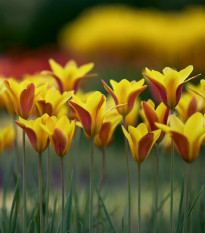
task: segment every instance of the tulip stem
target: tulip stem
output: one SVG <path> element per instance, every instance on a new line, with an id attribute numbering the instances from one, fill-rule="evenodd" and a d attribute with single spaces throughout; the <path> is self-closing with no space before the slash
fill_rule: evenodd
<path id="1" fill-rule="evenodd" d="M 40 152 L 39 154 L 39 167 L 38 171 L 39 175 L 38 173 L 39 177 L 39 205 L 40 209 L 39 207 L 40 213 L 40 233 L 43 233 L 44 232 L 43 227 L 43 215 L 42 200 L 42 159 L 41 161 L 42 156 Z"/>
<path id="2" fill-rule="evenodd" d="M 15 138 L 14 142 L 15 154 L 17 162 L 17 171 L 20 175 L 20 160 L 19 156 L 18 143 L 17 128 L 17 126 L 15 122 L 16 118 L 15 114 L 14 116 L 13 114 L 13 124 L 15 132 Z"/>
<path id="3" fill-rule="evenodd" d="M 61 157 L 61 180 L 62 196 L 62 204 L 61 211 L 62 209 L 61 218 L 61 233 L 65 232 L 64 231 L 64 168 L 63 157 Z"/>
<path id="4" fill-rule="evenodd" d="M 92 138 L 90 142 L 90 157 L 91 155 L 90 160 L 90 192 L 89 196 L 90 194 L 89 201 L 89 233 L 92 233 L 93 231 L 93 187 L 94 171 L 94 156 L 93 151 L 94 143 L 94 139 Z"/>
<path id="5" fill-rule="evenodd" d="M 140 170 L 141 166 L 140 168 L 140 164 L 138 164 L 138 233 L 140 233 L 141 227 L 141 183 Z"/>
<path id="6" fill-rule="evenodd" d="M 25 133 L 23 130 L 23 233 L 26 233 L 26 158 L 25 143 Z"/>
<path id="7" fill-rule="evenodd" d="M 156 154 L 156 185 L 155 190 L 156 188 L 155 199 L 155 206 L 154 221 L 154 233 L 158 232 L 157 231 L 157 224 L 158 208 L 158 197 L 159 181 L 159 144 L 157 143 L 155 144 Z"/>
<path id="8" fill-rule="evenodd" d="M 100 181 L 99 186 L 99 192 L 103 191 L 102 190 L 104 180 L 105 166 L 105 150 L 103 147 L 102 152 L 102 168 Z M 100 198 L 98 198 L 98 228 L 97 232 L 99 233 L 100 231 Z"/>
<path id="9" fill-rule="evenodd" d="M 171 170 L 170 185 L 170 191 L 171 195 L 170 200 L 170 233 L 173 233 L 173 190 L 174 174 L 174 144 L 172 139 L 171 144 L 172 147 L 171 152 Z"/>
<path id="10" fill-rule="evenodd" d="M 185 230 L 188 229 L 188 224 L 186 220 L 188 208 L 189 198 L 189 194 L 190 178 L 190 167 L 188 163 L 187 162 L 186 167 L 185 183 L 184 185 L 185 187 L 185 209 L 184 218 L 183 233 L 187 231 Z"/>
<path id="11" fill-rule="evenodd" d="M 49 199 L 50 183 L 50 151 L 49 146 L 48 144 L 47 153 L 47 193 L 46 208 L 46 217 L 45 222 L 47 226 L 48 219 L 49 203 Z"/>
<path id="12" fill-rule="evenodd" d="M 125 143 L 125 148 L 126 160 L 127 170 L 128 186 L 128 233 L 130 233 L 131 219 L 131 195 L 130 180 L 130 175 L 129 164 L 128 149 L 128 143 L 126 138 L 124 135 Z M 127 129 L 126 125 L 125 116 L 123 116 L 123 125 L 125 129 Z"/>

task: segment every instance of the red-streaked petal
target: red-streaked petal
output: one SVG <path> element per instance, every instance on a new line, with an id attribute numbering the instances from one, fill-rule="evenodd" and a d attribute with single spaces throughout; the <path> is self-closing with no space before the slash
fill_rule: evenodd
<path id="1" fill-rule="evenodd" d="M 102 124 L 102 122 L 98 122 L 99 120 L 98 114 L 101 109 L 102 106 L 105 100 L 105 96 L 103 94 L 101 98 L 101 99 L 98 105 L 96 110 L 95 125 L 95 130 L 99 131 L 98 130 L 99 125 L 98 127 L 99 123 L 100 123 L 100 128 Z M 103 120 L 103 116 L 102 118 L 99 119 L 102 120 Z"/>
<path id="2" fill-rule="evenodd" d="M 172 139 L 173 139 L 175 146 L 178 152 L 181 156 L 186 162 L 189 162 L 189 143 L 187 138 L 183 135 L 175 131 L 170 131 Z"/>
<path id="3" fill-rule="evenodd" d="M 155 112 L 147 103 L 143 101 L 142 104 L 142 106 L 144 110 L 145 115 L 149 123 L 151 130 L 152 131 L 157 129 L 156 124 L 155 126 L 155 122 L 158 122 L 158 118 Z"/>
<path id="4" fill-rule="evenodd" d="M 143 73 L 144 76 L 151 82 L 152 82 L 152 84 L 156 87 L 159 92 L 163 103 L 167 106 L 167 96 L 166 89 L 161 83 L 156 81 L 156 80 L 151 78 L 151 77 L 146 74 Z"/>
<path id="5" fill-rule="evenodd" d="M 170 109 L 168 107 L 165 112 L 164 119 L 163 120 L 163 124 L 167 124 L 168 116 L 169 118 Z"/>
<path id="6" fill-rule="evenodd" d="M 139 164 L 143 162 L 145 160 L 149 153 L 151 149 L 154 139 L 154 135 L 153 133 L 149 133 L 147 134 L 143 137 L 140 139 L 138 149 L 138 161 L 137 161 Z"/>
<path id="7" fill-rule="evenodd" d="M 53 112 L 53 108 L 51 103 L 46 103 L 45 100 L 40 100 L 38 101 L 37 101 L 36 105 L 39 113 L 41 114 L 39 115 L 42 115 L 46 113 L 50 116 L 52 116 Z"/>
<path id="8" fill-rule="evenodd" d="M 33 107 L 35 95 L 35 87 L 33 83 L 32 83 L 28 85 L 26 89 L 23 90 L 20 96 L 20 100 L 21 112 L 23 118 L 26 119 L 30 116 L 30 115 Z"/>
<path id="9" fill-rule="evenodd" d="M 187 117 L 189 117 L 195 113 L 196 111 L 197 113 L 197 101 L 195 96 L 193 96 L 193 97 L 189 104 L 187 112 Z"/>
<path id="10" fill-rule="evenodd" d="M 112 97 L 115 102 L 116 105 L 118 105 L 118 101 L 116 96 L 110 87 L 102 80 L 102 82 L 105 88 L 109 93 Z"/>
<path id="11" fill-rule="evenodd" d="M 140 93 L 146 89 L 147 85 L 146 85 L 142 87 L 129 95 L 128 100 L 128 111 L 129 113 L 132 109 L 136 99 L 140 94 Z"/>
<path id="12" fill-rule="evenodd" d="M 53 133 L 52 136 L 52 140 L 54 147 L 56 153 L 61 157 L 63 157 L 65 154 L 64 153 L 66 146 L 68 142 L 66 137 L 62 131 L 58 128 L 55 128 Z"/>
<path id="13" fill-rule="evenodd" d="M 69 104 L 74 108 L 77 113 L 79 118 L 86 133 L 90 136 L 91 136 L 91 129 L 92 123 L 92 119 L 88 111 L 83 108 L 79 105 L 74 102 L 70 101 L 69 100 Z"/>
<path id="14" fill-rule="evenodd" d="M 18 126 L 22 128 L 27 135 L 32 146 L 36 151 L 37 149 L 37 138 L 36 134 L 31 128 L 27 128 L 25 125 L 18 121 L 15 121 Z"/>
<path id="15" fill-rule="evenodd" d="M 103 124 L 99 133 L 99 136 L 104 147 L 105 145 L 106 147 L 107 140 L 109 140 L 109 135 L 111 126 L 111 122 L 107 122 L 103 123 Z"/>

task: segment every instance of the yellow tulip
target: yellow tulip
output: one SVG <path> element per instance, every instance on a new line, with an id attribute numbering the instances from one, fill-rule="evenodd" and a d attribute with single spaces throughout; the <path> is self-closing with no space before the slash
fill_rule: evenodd
<path id="1" fill-rule="evenodd" d="M 187 80 L 186 80 L 193 70 L 193 66 L 191 65 L 180 71 L 179 72 L 175 70 L 168 67 L 164 68 L 163 70 L 163 74 L 157 71 L 153 70 L 152 71 L 147 68 L 146 69 L 146 73 L 142 74 L 151 82 L 151 84 L 152 82 L 159 92 L 162 101 L 169 109 L 173 109 L 178 103 L 180 99 L 181 95 L 182 89 L 185 83 L 194 78 L 198 77 L 199 75 L 193 77 Z"/>
<path id="2" fill-rule="evenodd" d="M 76 113 L 77 113 L 80 120 L 85 133 L 88 139 L 90 139 L 96 135 L 100 130 L 102 126 L 103 119 L 106 107 L 106 97 L 102 94 L 100 92 L 96 91 L 89 96 L 86 102 L 87 103 L 83 103 L 77 96 L 73 95 L 73 99 L 72 101 L 70 100 L 69 102 L 72 108 L 75 109 Z"/>
<path id="3" fill-rule="evenodd" d="M 91 75 L 86 74 L 92 69 L 94 65 L 93 63 L 89 63 L 78 67 L 75 61 L 73 60 L 68 61 L 64 67 L 63 67 L 52 59 L 49 60 L 49 61 L 53 74 L 57 81 L 61 92 L 65 91 L 69 91 L 74 90 L 75 92 L 78 88 L 80 82 L 83 78 L 91 76 Z"/>
<path id="4" fill-rule="evenodd" d="M 52 146 L 54 150 L 57 154 L 59 156 L 62 158 L 69 152 L 71 144 L 75 131 L 75 122 L 73 121 L 70 122 L 70 121 L 67 116 L 63 116 L 59 118 L 55 117 L 57 116 L 51 116 L 53 117 L 48 117 L 46 121 L 46 124 L 41 124 L 41 127 L 43 131 L 49 135 L 49 138 Z"/>
<path id="5" fill-rule="evenodd" d="M 147 86 L 143 86 L 144 82 L 144 78 L 139 81 L 138 82 L 134 81 L 129 82 L 128 80 L 124 79 L 117 83 L 116 81 L 112 80 L 110 80 L 110 83 L 113 89 L 113 91 L 102 79 L 103 84 L 105 88 L 110 94 L 115 102 L 116 105 L 125 105 L 118 108 L 119 113 L 123 116 L 126 116 L 132 109 L 134 105 L 136 99 L 139 95 Z"/>
<path id="6" fill-rule="evenodd" d="M 67 101 L 71 98 L 73 92 L 72 91 L 68 92 L 64 92 L 63 94 L 60 94 L 59 90 L 57 90 L 54 86 L 46 91 L 44 95 L 42 95 L 36 100 L 35 105 L 35 111 L 34 111 L 37 116 L 41 116 L 46 113 L 50 116 L 58 116 L 66 115 L 67 113 L 67 106 L 65 105 Z"/>
<path id="7" fill-rule="evenodd" d="M 47 121 L 49 117 L 48 114 L 44 114 L 44 115 L 40 117 L 35 120 L 26 120 L 20 117 L 19 116 L 19 121 L 16 121 L 16 124 L 24 130 L 24 131 L 27 135 L 32 146 L 36 152 L 41 153 L 48 147 L 49 141 L 48 134 L 42 129 L 41 125 L 47 125 Z"/>
<path id="8" fill-rule="evenodd" d="M 153 146 L 159 137 L 161 132 L 159 129 L 151 132 L 148 132 L 148 129 L 146 125 L 147 124 L 141 123 L 136 128 L 132 126 L 128 126 L 128 133 L 127 130 L 126 130 L 123 125 L 122 128 L 123 132 L 129 143 L 130 148 L 133 159 L 139 164 L 140 164 L 146 159 L 150 152 Z"/>
<path id="9" fill-rule="evenodd" d="M 32 114 L 36 98 L 47 88 L 47 83 L 41 86 L 36 87 L 33 82 L 32 84 L 26 80 L 23 81 L 19 83 L 13 79 L 7 79 L 9 80 L 4 80 L 4 84 L 8 91 L 12 101 L 14 109 L 17 115 L 23 118 L 24 119 L 28 119 L 31 114 Z"/>
<path id="10" fill-rule="evenodd" d="M 200 149 L 200 147 L 204 139 L 205 135 L 204 118 L 202 114 L 200 113 L 194 113 L 186 122 L 185 124 L 178 118 L 174 115 L 173 114 L 170 118 L 170 127 L 162 124 L 156 123 L 157 127 L 161 129 L 170 135 L 173 141 L 178 152 L 181 156 L 183 160 L 189 163 L 193 162 L 197 157 L 199 153 Z"/>
<path id="11" fill-rule="evenodd" d="M 14 145 L 15 135 L 15 131 L 13 127 L 14 126 L 7 126 L 0 130 L 0 154 L 3 152 L 4 148 L 10 149 L 8 148 L 10 148 Z"/>
<path id="12" fill-rule="evenodd" d="M 147 102 L 143 101 L 142 102 L 142 108 L 141 115 L 149 130 L 150 131 L 157 130 L 158 128 L 155 124 L 156 122 L 160 123 L 167 124 L 167 122 L 170 110 L 161 102 L 155 109 L 155 105 L 153 101 L 149 99 Z M 163 132 L 161 132 L 160 136 L 157 141 L 158 143 L 161 142 L 164 137 L 165 133 Z"/>

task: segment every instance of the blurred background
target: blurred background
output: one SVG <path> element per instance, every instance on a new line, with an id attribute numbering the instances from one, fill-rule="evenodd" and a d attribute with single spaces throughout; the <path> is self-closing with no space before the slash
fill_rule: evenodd
<path id="1" fill-rule="evenodd" d="M 49 69 L 48 62 L 48 58 L 53 58 L 60 63 L 64 65 L 69 58 L 74 58 L 79 63 L 94 61 L 97 69 L 104 68 L 123 71 L 122 75 L 129 76 L 131 69 L 136 74 L 137 70 L 141 72 L 143 68 L 147 66 L 154 69 L 159 69 L 165 66 L 169 66 L 177 68 L 183 68 L 189 64 L 193 64 L 196 71 L 200 72 L 204 70 L 203 58 L 205 51 L 205 9 L 203 0 L 183 0 L 177 1 L 147 0 L 107 1 L 81 0 L 71 1 L 61 0 L 57 1 L 53 0 L 42 0 L 30 1 L 22 0 L 18 1 L 12 0 L 1 0 L 0 5 L 0 74 L 20 78 L 22 74 L 27 73 L 31 74 L 44 69 Z"/>

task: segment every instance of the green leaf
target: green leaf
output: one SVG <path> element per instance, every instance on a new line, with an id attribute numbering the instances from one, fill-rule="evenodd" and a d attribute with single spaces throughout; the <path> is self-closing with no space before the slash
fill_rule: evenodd
<path id="1" fill-rule="evenodd" d="M 65 209 L 66 215 L 66 221 L 65 232 L 67 232 L 65 233 L 70 232 L 70 223 L 71 219 L 72 205 L 72 200 L 73 184 L 73 172 L 72 170 L 70 184 L 69 193 L 67 197 Z"/>
<path id="2" fill-rule="evenodd" d="M 13 199 L 10 213 L 9 222 L 9 233 L 11 232 L 12 223 L 12 219 L 14 210 L 18 196 L 18 192 L 19 182 L 19 175 L 17 181 L 16 185 Z M 15 220 L 16 222 L 16 219 Z"/>
<path id="3" fill-rule="evenodd" d="M 110 225 L 110 227 L 111 227 L 113 232 L 117 233 L 116 229 L 114 225 L 108 212 L 103 200 L 99 191 L 97 187 L 95 186 L 97 193 L 102 204 L 103 209 L 108 221 Z"/>
<path id="4" fill-rule="evenodd" d="M 54 202 L 53 212 L 51 217 L 50 224 L 49 233 L 52 233 L 53 231 L 54 221 L 56 210 L 57 197 L 56 195 Z"/>
<path id="5" fill-rule="evenodd" d="M 183 206 L 184 192 L 184 180 L 182 183 L 182 186 L 180 198 L 180 202 L 178 211 L 178 215 L 177 230 L 178 230 L 180 226 L 182 220 L 183 214 L 182 215 Z"/>

